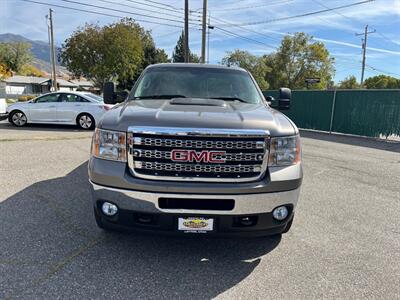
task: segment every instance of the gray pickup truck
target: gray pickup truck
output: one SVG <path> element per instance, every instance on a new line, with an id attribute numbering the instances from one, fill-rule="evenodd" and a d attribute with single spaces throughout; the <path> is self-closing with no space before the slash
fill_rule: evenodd
<path id="1" fill-rule="evenodd" d="M 290 119 L 270 106 L 250 73 L 243 69 L 212 65 L 188 64 L 158 64 L 147 67 L 140 76 L 126 100 L 107 112 L 97 126 L 94 133 L 89 164 L 89 177 L 92 189 L 95 218 L 98 226 L 104 229 L 132 229 L 147 232 L 160 232 L 180 234 L 200 233 L 210 235 L 257 236 L 285 233 L 291 228 L 302 181 L 301 148 L 298 128 Z M 288 109 L 290 105 L 291 90 L 282 88 L 278 102 L 279 109 Z M 114 88 L 108 84 L 104 89 L 105 102 L 114 103 Z"/>

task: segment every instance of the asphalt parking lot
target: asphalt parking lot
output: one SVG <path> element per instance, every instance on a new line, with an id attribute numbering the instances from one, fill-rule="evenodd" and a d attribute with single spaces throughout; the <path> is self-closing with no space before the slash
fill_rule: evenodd
<path id="1" fill-rule="evenodd" d="M 365 298 L 400 299 L 400 144 L 305 133 L 302 140 L 305 177 L 293 227 L 289 233 L 280 237 L 249 239 L 227 239 L 179 238 L 103 232 L 96 227 L 92 214 L 92 207 L 87 174 L 87 165 L 91 133 L 71 127 L 33 126 L 23 129 L 14 128 L 4 122 L 0 122 L 0 299 L 94 299 L 183 298 L 204 299 L 216 297 L 223 299 L 273 298 L 294 299 L 327 298 Z"/>

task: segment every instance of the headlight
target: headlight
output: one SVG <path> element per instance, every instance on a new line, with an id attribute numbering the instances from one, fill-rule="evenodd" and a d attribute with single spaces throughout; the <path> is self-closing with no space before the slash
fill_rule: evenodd
<path id="1" fill-rule="evenodd" d="M 268 166 L 285 166 L 292 165 L 297 163 L 301 161 L 300 139 L 299 135 L 295 135 L 297 136 L 271 138 L 270 146 L 269 159 Z"/>
<path id="2" fill-rule="evenodd" d="M 96 128 L 93 138 L 92 143 L 92 149 L 91 151 L 92 155 L 98 158 L 126 162 L 126 133 L 114 131 L 104 130 Z"/>

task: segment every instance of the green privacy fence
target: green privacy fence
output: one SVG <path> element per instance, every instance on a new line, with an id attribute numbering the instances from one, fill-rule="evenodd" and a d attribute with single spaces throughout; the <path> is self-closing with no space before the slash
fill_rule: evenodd
<path id="1" fill-rule="evenodd" d="M 395 135 L 400 135 L 400 90 L 364 90 L 310 91 L 299 90 L 297 91 L 292 91 L 292 99 L 290 111 L 282 111 L 296 123 L 298 127 L 306 129 L 311 129 L 375 137 Z M 263 91 L 265 96 L 272 95 L 276 100 L 278 96 L 278 91 Z"/>

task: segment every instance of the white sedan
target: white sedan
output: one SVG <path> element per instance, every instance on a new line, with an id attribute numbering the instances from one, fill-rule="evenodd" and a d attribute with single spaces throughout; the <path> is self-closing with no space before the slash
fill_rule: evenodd
<path id="1" fill-rule="evenodd" d="M 43 95 L 27 102 L 18 102 L 7 107 L 8 118 L 9 122 L 16 126 L 20 127 L 30 123 L 64 124 L 77 125 L 83 129 L 92 129 L 106 111 L 112 108 L 112 105 L 103 104 L 103 98 L 88 92 L 55 92 Z"/>

